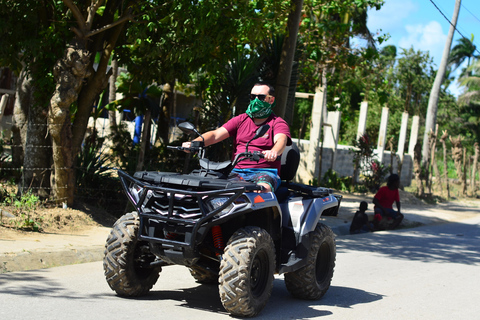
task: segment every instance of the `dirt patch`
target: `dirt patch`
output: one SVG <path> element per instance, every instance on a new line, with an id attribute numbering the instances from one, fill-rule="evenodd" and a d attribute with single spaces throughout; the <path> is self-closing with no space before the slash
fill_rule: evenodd
<path id="1" fill-rule="evenodd" d="M 16 234 L 20 235 L 34 232 L 47 233 L 67 233 L 71 234 L 80 233 L 95 227 L 111 227 L 116 220 L 116 218 L 104 210 L 87 204 L 78 204 L 73 208 L 49 207 L 40 207 L 29 213 L 23 212 L 19 212 L 13 207 L 4 206 L 0 207 L 2 211 L 0 225 L 0 236 L 9 238 Z"/>
<path id="2" fill-rule="evenodd" d="M 420 206 L 426 206 L 429 205 L 422 200 L 418 198 L 413 194 L 399 189 L 399 193 L 400 199 L 401 204 L 411 205 Z"/>

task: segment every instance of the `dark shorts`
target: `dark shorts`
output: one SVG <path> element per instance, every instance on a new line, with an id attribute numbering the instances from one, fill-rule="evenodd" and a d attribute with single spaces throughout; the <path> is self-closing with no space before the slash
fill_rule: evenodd
<path id="1" fill-rule="evenodd" d="M 281 180 L 277 173 L 277 169 L 257 168 L 252 168 L 250 169 L 232 169 L 232 175 L 233 173 L 231 180 L 242 180 L 250 182 L 259 183 L 264 183 L 269 185 L 273 191 L 277 190 L 281 182 Z"/>
<path id="2" fill-rule="evenodd" d="M 388 212 L 386 214 L 380 209 L 379 208 L 375 208 L 374 212 L 377 213 L 378 213 L 383 217 L 390 217 L 394 219 L 398 216 L 398 212 L 391 208 L 388 208 L 384 209 Z"/>

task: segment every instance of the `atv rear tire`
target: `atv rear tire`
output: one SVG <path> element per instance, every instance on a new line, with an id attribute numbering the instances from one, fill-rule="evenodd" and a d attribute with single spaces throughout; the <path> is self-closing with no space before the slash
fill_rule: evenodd
<path id="1" fill-rule="evenodd" d="M 137 239 L 140 221 L 137 212 L 131 212 L 118 219 L 114 225 L 106 241 L 103 263 L 105 276 L 110 288 L 116 292 L 119 296 L 128 297 L 145 295 L 151 289 L 158 279 L 161 268 L 160 266 L 150 266 L 149 264 L 155 260 L 155 256 L 149 252 L 148 242 L 142 242 Z"/>
<path id="2" fill-rule="evenodd" d="M 336 254 L 336 249 L 333 231 L 326 225 L 319 223 L 313 232 L 311 240 L 311 246 L 307 258 L 307 264 L 300 269 L 294 272 L 285 273 L 285 282 L 287 289 L 294 297 L 302 299 L 315 300 L 320 299 L 329 289 L 334 270 Z"/>
<path id="3" fill-rule="evenodd" d="M 225 309 L 234 316 L 250 317 L 259 313 L 266 304 L 271 294 L 273 285 L 275 265 L 275 256 L 274 245 L 271 236 L 263 229 L 256 227 L 246 227 L 236 231 L 229 240 L 225 249 L 220 266 L 219 283 L 220 298 Z"/>

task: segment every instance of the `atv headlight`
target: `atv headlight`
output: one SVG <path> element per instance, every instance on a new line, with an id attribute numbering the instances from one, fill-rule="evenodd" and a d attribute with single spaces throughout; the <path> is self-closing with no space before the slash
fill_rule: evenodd
<path id="1" fill-rule="evenodd" d="M 210 212 L 219 208 L 225 204 L 229 199 L 228 197 L 211 197 L 213 198 L 208 198 L 205 202 L 207 207 Z M 225 207 L 225 208 L 215 215 L 216 218 L 220 217 L 230 212 L 233 207 L 233 203 L 230 203 L 229 205 Z"/>
<path id="2" fill-rule="evenodd" d="M 136 204 L 139 202 L 141 196 L 142 196 L 144 189 L 138 185 L 136 184 L 132 184 L 129 189 L 132 196 Z"/>

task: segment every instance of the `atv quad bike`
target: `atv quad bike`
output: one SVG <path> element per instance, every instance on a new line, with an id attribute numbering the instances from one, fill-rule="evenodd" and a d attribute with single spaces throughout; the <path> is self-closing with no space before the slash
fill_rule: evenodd
<path id="1" fill-rule="evenodd" d="M 271 294 L 275 274 L 284 274 L 286 287 L 293 296 L 304 299 L 319 299 L 327 292 L 332 278 L 336 254 L 334 235 L 330 227 L 318 222 L 322 214 L 337 215 L 342 196 L 334 195 L 329 189 L 288 182 L 295 176 L 299 161 L 299 152 L 295 145 L 287 148 L 282 155 L 281 185 L 275 193 L 258 193 L 261 187 L 254 183 L 228 180 L 229 174 L 239 161 L 258 161 L 263 155 L 257 151 L 247 151 L 236 156 L 234 160 L 220 163 L 210 161 L 204 157 L 204 142 L 193 142 L 189 151 L 198 153 L 201 168 L 187 174 L 142 171 L 132 177 L 119 169 L 118 173 L 125 192 L 136 211 L 125 214 L 115 223 L 107 240 L 103 263 L 106 279 L 109 285 L 119 296 L 129 297 L 145 295 L 156 282 L 163 267 L 170 265 L 183 265 L 189 268 L 192 276 L 200 283 L 218 283 L 221 301 L 225 309 L 233 315 L 247 317 L 257 315 L 266 304 Z M 178 126 L 185 132 L 200 135 L 191 123 L 183 123 Z M 259 128 L 253 140 L 264 135 L 270 126 L 266 125 Z M 169 147 L 180 151 L 184 147 Z"/>

